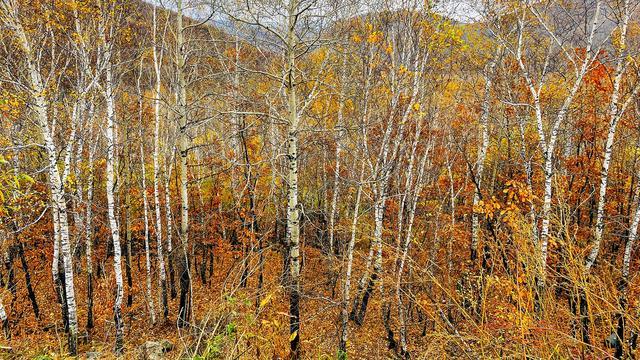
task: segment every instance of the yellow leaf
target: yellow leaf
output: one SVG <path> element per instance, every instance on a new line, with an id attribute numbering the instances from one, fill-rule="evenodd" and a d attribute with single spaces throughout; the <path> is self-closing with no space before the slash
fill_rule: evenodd
<path id="1" fill-rule="evenodd" d="M 290 334 L 289 341 L 291 342 L 295 340 L 298 334 L 298 330 L 297 330 Z"/>
<path id="2" fill-rule="evenodd" d="M 367 38 L 367 42 L 371 44 L 379 42 L 382 38 L 382 32 L 378 31 L 374 31 L 374 32 L 370 34 Z"/>
<path id="3" fill-rule="evenodd" d="M 262 308 L 270 301 L 272 297 L 272 293 L 270 294 L 269 294 L 263 299 L 261 301 L 259 305 L 260 308 Z"/>

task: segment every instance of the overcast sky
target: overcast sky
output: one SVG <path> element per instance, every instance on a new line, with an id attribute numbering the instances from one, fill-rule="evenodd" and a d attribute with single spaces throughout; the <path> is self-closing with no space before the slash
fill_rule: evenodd
<path id="1" fill-rule="evenodd" d="M 472 22 L 477 20 L 480 16 L 478 1 L 468 0 L 444 0 L 440 6 L 442 8 L 438 10 L 448 16 L 462 22 Z"/>
<path id="2" fill-rule="evenodd" d="M 442 14 L 461 22 L 466 22 L 466 23 L 475 21 L 479 18 L 480 14 L 478 10 L 478 0 L 441 0 L 435 10 Z M 195 18 L 200 18 L 208 16 L 209 9 L 205 9 L 205 6 L 192 6 L 188 10 L 185 5 L 185 15 Z M 175 9 L 176 0 L 143 0 L 145 1 L 168 8 Z M 183 0 L 185 4 L 203 3 L 210 2 L 210 0 L 195 0 L 191 2 L 188 0 Z"/>

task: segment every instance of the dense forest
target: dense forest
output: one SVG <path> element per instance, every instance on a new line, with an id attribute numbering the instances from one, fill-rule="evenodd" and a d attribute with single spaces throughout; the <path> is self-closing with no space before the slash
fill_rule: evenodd
<path id="1" fill-rule="evenodd" d="M 496 0 L 458 1 L 390 0 L 0 0 L 0 358 L 11 358 L 358 359 L 511 358 L 534 359 L 623 359 L 640 357 L 640 267 L 637 238 L 640 221 L 640 0 Z"/>

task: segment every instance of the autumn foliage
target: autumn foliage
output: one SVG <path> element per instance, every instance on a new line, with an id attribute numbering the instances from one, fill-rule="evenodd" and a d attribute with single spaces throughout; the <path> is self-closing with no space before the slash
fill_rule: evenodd
<path id="1" fill-rule="evenodd" d="M 640 4 L 636 1 L 486 1 L 474 8 L 472 21 L 446 6 L 418 1 L 364 3 L 314 0 L 256 1 L 196 4 L 187 0 L 155 4 L 132 0 L 0 1 L 0 321 L 3 325 L 0 352 L 2 358 L 139 357 L 154 359 L 149 349 L 163 341 L 159 356 L 194 359 L 403 358 L 636 358 L 640 321 L 637 233 L 640 222 Z"/>

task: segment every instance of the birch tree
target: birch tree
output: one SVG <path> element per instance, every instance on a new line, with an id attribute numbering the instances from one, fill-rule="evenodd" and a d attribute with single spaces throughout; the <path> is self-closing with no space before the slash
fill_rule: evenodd
<path id="1" fill-rule="evenodd" d="M 477 157 L 475 164 L 475 174 L 473 174 L 475 185 L 475 189 L 473 199 L 473 207 L 477 207 L 481 197 L 481 190 L 482 178 L 484 170 L 485 161 L 489 144 L 489 123 L 492 85 L 495 74 L 498 59 L 502 50 L 500 45 L 496 47 L 496 52 L 485 68 L 485 76 L 484 97 L 482 102 L 480 122 L 481 136 L 482 141 L 479 143 Z M 478 246 L 480 234 L 478 213 L 472 213 L 472 232 L 471 259 L 474 263 L 478 255 Z"/>
<path id="2" fill-rule="evenodd" d="M 250 26 L 256 26 L 266 32 L 268 41 L 281 53 L 280 73 L 259 71 L 267 80 L 280 82 L 283 86 L 282 110 L 274 119 L 286 123 L 286 177 L 287 219 L 286 232 L 288 276 L 286 286 L 289 297 L 289 338 L 291 358 L 300 358 L 300 304 L 302 291 L 300 276 L 300 235 L 301 205 L 299 197 L 299 135 L 302 130 L 302 117 L 319 94 L 320 88 L 317 81 L 326 70 L 326 60 L 320 64 L 318 73 L 305 73 L 300 66 L 301 58 L 317 45 L 327 41 L 325 31 L 341 5 L 335 4 L 330 5 L 316 0 L 289 0 L 273 3 L 247 2 L 246 4 L 234 7 L 225 5 L 224 12 L 234 20 Z M 301 87 L 306 77 L 311 77 L 310 88 Z"/>
<path id="3" fill-rule="evenodd" d="M 170 186 L 170 179 L 173 166 L 173 160 L 175 152 L 172 146 L 170 157 L 165 156 L 166 161 L 172 165 L 167 166 L 165 161 L 164 181 L 165 195 L 165 214 L 167 226 L 166 235 L 167 233 L 167 242 L 168 262 L 170 286 L 171 298 L 175 299 L 177 295 L 175 287 L 174 274 L 174 263 L 173 259 L 175 258 L 173 251 L 173 220 L 171 207 Z"/>
<path id="4" fill-rule="evenodd" d="M 115 198 L 114 193 L 116 189 L 115 168 L 116 144 L 117 146 L 116 134 L 115 103 L 114 84 L 112 64 L 112 44 L 109 39 L 113 39 L 113 26 L 108 26 L 101 35 L 105 45 L 104 57 L 105 65 L 104 95 L 106 104 L 107 130 L 106 128 L 107 148 L 106 175 L 106 189 L 108 208 L 108 217 L 114 251 L 114 270 L 116 289 L 115 293 L 114 312 L 114 317 L 116 333 L 116 342 L 115 349 L 118 354 L 123 351 L 124 341 L 124 325 L 122 315 L 123 281 L 121 259 L 121 249 L 119 227 L 115 213 Z M 113 11 L 109 5 L 103 11 L 106 13 Z"/>
<path id="5" fill-rule="evenodd" d="M 374 32 L 370 42 L 380 57 L 389 57 L 389 77 L 388 84 L 390 96 L 385 105 L 390 109 L 387 116 L 380 119 L 384 127 L 384 132 L 375 156 L 375 163 L 369 159 L 369 166 L 374 176 L 372 183 L 372 190 L 374 194 L 374 228 L 371 245 L 372 249 L 367 260 L 367 269 L 363 274 L 354 303 L 353 318 L 358 325 L 362 324 L 373 289 L 378 285 L 384 297 L 383 270 L 383 241 L 384 213 L 388 197 L 389 185 L 393 172 L 397 167 L 399 156 L 405 145 L 401 140 L 406 136 L 405 131 L 413 111 L 420 106 L 418 96 L 420 85 L 420 81 L 429 57 L 428 49 L 419 48 L 418 44 L 422 36 L 422 32 L 418 24 L 418 15 L 412 14 L 406 18 L 397 18 L 385 29 L 389 50 L 380 48 L 376 43 L 380 43 L 383 38 L 375 39 L 383 35 Z M 367 144 L 365 150 L 368 157 L 372 156 L 373 149 L 369 149 Z M 400 105 L 400 98 L 407 96 L 404 104 Z M 371 273 L 368 272 L 369 264 L 373 264 Z"/>
<path id="6" fill-rule="evenodd" d="M 528 2 L 523 2 L 518 10 L 517 31 L 516 45 L 510 49 L 517 63 L 530 95 L 534 112 L 534 120 L 539 139 L 539 144 L 543 160 L 542 168 L 544 173 L 543 192 L 543 202 L 541 214 L 541 223 L 538 247 L 538 275 L 537 280 L 538 296 L 542 296 L 545 288 L 549 237 L 550 237 L 551 212 L 555 155 L 554 154 L 560 129 L 565 122 L 574 99 L 590 66 L 599 54 L 601 43 L 595 43 L 595 35 L 601 24 L 601 15 L 602 1 L 596 1 L 593 9 L 589 9 L 589 27 L 584 37 L 585 49 L 584 56 L 578 56 L 567 48 L 566 40 L 552 28 L 535 5 Z M 543 106 L 541 99 L 541 92 L 549 77 L 551 58 L 559 53 L 570 64 L 573 76 L 566 85 L 567 91 L 558 110 L 547 116 L 551 119 L 549 131 L 545 130 Z M 530 41 L 525 41 L 527 25 L 531 22 L 535 22 L 548 37 L 544 64 L 536 69 L 535 78 L 530 67 L 526 62 L 525 55 L 529 49 Z M 528 14 L 533 18 L 530 20 Z"/>
<path id="7" fill-rule="evenodd" d="M 149 210 L 146 179 L 146 170 L 144 146 L 144 135 L 142 131 L 143 101 L 142 92 L 140 84 L 143 71 L 143 58 L 141 58 L 137 81 L 138 99 L 138 119 L 140 122 L 140 154 L 141 176 L 141 187 L 143 202 L 144 236 L 145 259 L 146 277 L 146 296 L 149 314 L 152 325 L 155 325 L 156 321 L 156 312 L 152 292 L 152 282 L 150 244 Z"/>
<path id="8" fill-rule="evenodd" d="M 347 359 L 348 328 L 351 285 L 354 251 L 357 234 L 357 227 L 360 214 L 360 208 L 366 164 L 363 160 L 357 185 L 353 216 L 351 224 L 351 233 L 349 242 L 346 249 L 346 266 L 342 297 L 342 302 L 340 316 L 340 325 L 341 323 L 338 351 L 338 357 L 341 359 Z"/>
<path id="9" fill-rule="evenodd" d="M 161 102 L 161 67 L 164 47 L 158 44 L 159 40 L 157 36 L 157 8 L 154 6 L 153 15 L 153 32 L 154 36 L 153 51 L 153 57 L 155 78 L 154 105 L 154 130 L 153 171 L 154 201 L 157 245 L 157 255 L 159 274 L 159 282 L 162 312 L 165 320 L 168 318 L 168 301 L 166 271 L 164 258 L 162 232 L 162 219 L 160 201 L 160 166 L 159 162 Z M 164 191 L 168 191 L 167 187 Z"/>
<path id="10" fill-rule="evenodd" d="M 617 54 L 615 58 L 615 67 L 613 77 L 613 83 L 608 114 L 609 122 L 609 127 L 603 154 L 596 219 L 593 243 L 585 264 L 587 271 L 595 264 L 601 245 L 605 224 L 604 218 L 609 169 L 611 162 L 613 148 L 617 125 L 634 97 L 636 97 L 640 91 L 640 81 L 636 81 L 629 94 L 622 93 L 622 87 L 623 75 L 630 65 L 632 58 L 628 56 L 627 36 L 629 21 L 632 12 L 631 5 L 629 0 L 623 0 L 620 6 L 621 18 L 619 25 L 619 35 Z"/>
<path id="11" fill-rule="evenodd" d="M 100 27 L 102 39 L 105 45 L 104 52 L 105 73 L 104 86 L 104 96 L 106 104 L 107 126 L 106 137 L 107 135 L 107 163 L 106 176 L 107 208 L 109 223 L 109 227 L 111 230 L 111 239 L 113 243 L 113 263 L 116 287 L 115 301 L 113 305 L 113 317 L 115 322 L 116 334 L 116 353 L 119 354 L 123 352 L 124 346 L 124 324 L 122 316 L 122 299 L 124 295 L 124 285 L 122 281 L 122 247 L 120 244 L 120 227 L 117 220 L 115 212 L 116 203 L 114 194 L 116 190 L 115 165 L 117 140 L 114 84 L 112 59 L 113 49 L 113 44 L 111 41 L 114 37 L 114 25 L 108 17 L 114 11 L 112 3 L 108 3 L 102 10 L 104 15 L 106 24 Z"/>
<path id="12" fill-rule="evenodd" d="M 176 75 L 177 79 L 176 88 L 176 111 L 178 119 L 179 134 L 178 147 L 180 158 L 179 164 L 180 172 L 179 184 L 181 204 L 180 249 L 178 256 L 180 260 L 180 302 L 178 316 L 178 326 L 182 327 L 187 325 L 189 321 L 191 309 L 191 278 L 188 254 L 189 214 L 188 173 L 188 152 L 189 148 L 187 102 L 187 87 L 185 77 L 185 60 L 186 46 L 184 40 L 185 27 L 183 25 L 183 5 L 182 0 L 177 0 L 176 33 L 176 53 L 175 57 L 176 65 Z"/>
<path id="13" fill-rule="evenodd" d="M 68 323 L 68 352 L 73 355 L 77 352 L 78 325 L 74 283 L 74 277 L 71 252 L 68 213 L 66 203 L 66 194 L 63 179 L 57 163 L 58 147 L 54 140 L 54 135 L 49 116 L 49 101 L 46 95 L 47 84 L 44 80 L 51 79 L 50 74 L 43 74 L 39 71 L 45 71 L 40 62 L 41 58 L 37 46 L 52 46 L 51 42 L 55 42 L 55 33 L 45 28 L 45 34 L 41 44 L 32 43 L 32 38 L 28 36 L 21 21 L 25 9 L 12 0 L 3 0 L 0 4 L 0 19 L 3 25 L 8 28 L 22 54 L 22 60 L 26 69 L 26 79 L 24 79 L 24 88 L 28 91 L 33 107 L 35 121 L 42 137 L 47 158 L 47 171 L 50 190 L 54 228 L 54 251 L 58 248 L 58 239 L 63 263 L 65 288 L 64 293 Z M 56 258 L 54 253 L 54 266 L 57 270 Z M 23 83 L 23 79 L 14 79 L 18 83 Z M 55 67 L 49 71 L 56 71 Z"/>

